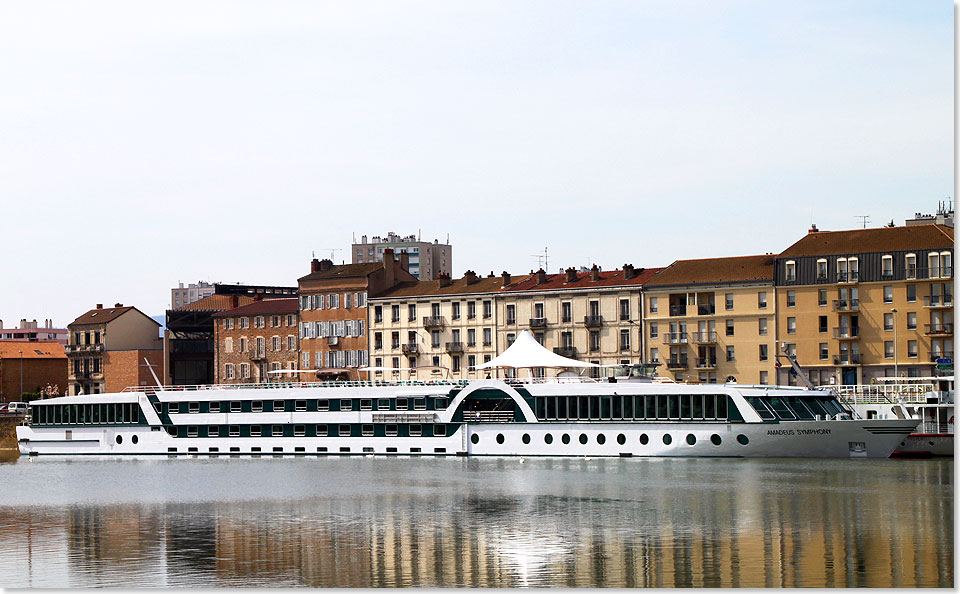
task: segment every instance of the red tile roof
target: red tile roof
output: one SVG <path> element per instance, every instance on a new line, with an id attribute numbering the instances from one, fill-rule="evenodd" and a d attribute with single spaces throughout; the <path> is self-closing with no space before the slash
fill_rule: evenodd
<path id="1" fill-rule="evenodd" d="M 237 297 L 237 302 L 238 306 L 247 305 L 254 301 L 253 297 L 245 295 L 225 295 L 215 294 L 178 308 L 177 311 L 221 311 L 234 308 L 233 297 Z"/>
<path id="2" fill-rule="evenodd" d="M 0 359 L 18 359 L 22 356 L 25 359 L 66 359 L 64 346 L 54 342 L 1 341 L 0 342 Z"/>
<path id="3" fill-rule="evenodd" d="M 449 285 L 441 287 L 441 280 L 408 281 L 400 283 L 389 290 L 377 295 L 376 299 L 402 297 L 456 295 L 499 292 L 503 287 L 502 277 L 477 277 L 475 282 L 468 284 L 464 278 L 451 280 Z"/>
<path id="4" fill-rule="evenodd" d="M 510 292 L 525 291 L 565 290 L 579 290 L 595 288 L 644 285 L 648 283 L 663 268 L 637 268 L 632 278 L 625 279 L 623 269 L 600 271 L 598 280 L 592 280 L 591 272 L 577 272 L 575 280 L 567 283 L 566 274 L 545 274 L 543 283 L 537 283 L 537 273 L 526 275 L 503 289 Z"/>
<path id="5" fill-rule="evenodd" d="M 277 299 L 266 299 L 231 309 L 216 313 L 213 317 L 243 316 L 247 315 L 270 314 L 293 314 L 298 312 L 298 298 L 279 298 Z"/>
<path id="6" fill-rule="evenodd" d="M 780 258 L 790 257 L 851 254 L 918 249 L 944 249 L 953 247 L 954 237 L 953 228 L 933 224 L 927 225 L 887 227 L 838 231 L 818 231 L 809 233 L 779 254 Z"/>
<path id="7" fill-rule="evenodd" d="M 155 322 L 159 328 L 160 324 L 133 306 L 120 307 L 109 307 L 97 309 L 92 309 L 75 319 L 68 327 L 79 325 L 96 325 L 105 324 L 132 310 Z"/>
<path id="8" fill-rule="evenodd" d="M 685 260 L 678 260 L 660 272 L 651 280 L 644 285 L 648 287 L 689 285 L 696 284 L 708 284 L 739 283 L 755 281 L 773 281 L 773 267 L 775 255 L 763 255 Z"/>
<path id="9" fill-rule="evenodd" d="M 314 272 L 299 278 L 298 281 L 313 280 L 333 278 L 364 277 L 368 276 L 372 273 L 383 268 L 383 262 L 374 262 L 370 263 L 363 263 L 335 265 L 324 271 Z"/>

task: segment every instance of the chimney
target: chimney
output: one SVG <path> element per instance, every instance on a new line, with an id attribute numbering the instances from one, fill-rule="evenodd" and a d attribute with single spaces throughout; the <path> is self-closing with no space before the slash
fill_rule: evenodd
<path id="1" fill-rule="evenodd" d="M 478 280 L 477 276 L 475 272 L 471 270 L 467 270 L 464 275 L 465 280 L 467 285 L 469 285 L 477 282 Z"/>
<path id="2" fill-rule="evenodd" d="M 96 303 L 96 309 L 103 309 L 103 304 L 98 303 L 97 305 Z"/>
<path id="3" fill-rule="evenodd" d="M 502 282 L 503 286 L 508 286 L 511 282 L 511 276 L 507 271 L 503 271 L 502 274 Z"/>
<path id="4" fill-rule="evenodd" d="M 399 260 L 400 268 L 406 271 L 409 271 L 409 253 L 405 252 L 399 253 Z"/>
<path id="5" fill-rule="evenodd" d="M 567 283 L 575 282 L 577 278 L 576 270 L 572 267 L 565 269 L 565 279 Z"/>
<path id="6" fill-rule="evenodd" d="M 488 278 L 494 278 L 495 276 L 492 270 L 491 270 L 488 276 Z"/>
<path id="7" fill-rule="evenodd" d="M 115 303 L 115 308 L 119 308 L 123 307 L 123 304 L 121 303 Z"/>
<path id="8" fill-rule="evenodd" d="M 310 271 L 312 273 L 320 272 L 320 262 L 318 259 L 314 258 L 311 262 Z"/>
<path id="9" fill-rule="evenodd" d="M 537 282 L 536 283 L 537 285 L 542 284 L 546 281 L 546 275 L 545 271 L 541 268 L 537 270 L 536 275 Z"/>
<path id="10" fill-rule="evenodd" d="M 0 330 L 4 329 L 3 328 L 3 323 L 1 319 L 0 321 Z"/>
<path id="11" fill-rule="evenodd" d="M 320 261 L 319 267 L 321 272 L 325 272 L 333 268 L 334 264 L 332 260 L 328 259 L 324 259 Z"/>
<path id="12" fill-rule="evenodd" d="M 623 267 L 624 279 L 630 279 L 636 276 L 633 265 L 629 264 L 624 264 Z"/>
<path id="13" fill-rule="evenodd" d="M 239 306 L 239 296 L 237 295 L 231 295 L 231 299 L 230 300 L 232 309 L 233 308 L 235 308 Z"/>
<path id="14" fill-rule="evenodd" d="M 600 272 L 598 267 L 595 263 L 591 268 L 590 272 L 591 280 L 596 281 L 598 281 L 600 277 Z"/>
<path id="15" fill-rule="evenodd" d="M 808 229 L 808 233 L 815 233 L 819 231 L 816 225 L 815 224 L 811 224 L 811 226 L 809 230 Z"/>
<path id="16" fill-rule="evenodd" d="M 443 273 L 439 273 L 438 275 L 439 287 L 445 287 L 450 286 L 452 282 L 449 274 Z"/>
<path id="17" fill-rule="evenodd" d="M 382 260 L 384 271 L 384 288 L 390 288 L 394 286 L 396 282 L 396 274 L 395 270 L 396 262 L 394 258 L 394 252 L 391 248 L 383 249 Z"/>

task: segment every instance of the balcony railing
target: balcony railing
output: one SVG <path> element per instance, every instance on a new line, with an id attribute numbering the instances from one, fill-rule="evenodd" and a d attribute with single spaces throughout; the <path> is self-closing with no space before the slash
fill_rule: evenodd
<path id="1" fill-rule="evenodd" d="M 716 331 L 695 331 L 690 333 L 690 342 L 696 344 L 712 344 L 717 342 L 717 335 Z"/>
<path id="2" fill-rule="evenodd" d="M 686 305 L 669 305 L 669 316 L 686 316 Z"/>
<path id="3" fill-rule="evenodd" d="M 514 317 L 508 317 L 505 323 L 508 325 L 515 325 L 516 323 L 516 318 Z"/>
<path id="4" fill-rule="evenodd" d="M 834 327 L 833 331 L 833 335 L 834 339 L 845 340 L 855 340 L 859 338 L 859 327 L 845 328 Z"/>
<path id="5" fill-rule="evenodd" d="M 715 369 L 717 366 L 717 358 L 702 358 L 698 357 L 696 360 L 696 365 L 697 369 Z"/>
<path id="6" fill-rule="evenodd" d="M 686 332 L 669 332 L 663 334 L 663 342 L 666 344 L 686 344 L 688 341 L 688 336 Z"/>
<path id="7" fill-rule="evenodd" d="M 840 299 L 833 301 L 833 311 L 859 311 L 859 299 Z"/>
<path id="8" fill-rule="evenodd" d="M 837 283 L 857 283 L 859 280 L 859 271 L 851 271 L 847 272 L 837 272 Z"/>
<path id="9" fill-rule="evenodd" d="M 576 347 L 572 346 L 563 346 L 559 347 L 554 347 L 553 352 L 558 355 L 569 358 L 573 358 L 577 356 L 577 351 Z"/>
<path id="10" fill-rule="evenodd" d="M 715 314 L 715 305 L 711 304 L 705 304 L 701 305 L 698 305 L 697 308 L 698 315 L 711 315 Z"/>
<path id="11" fill-rule="evenodd" d="M 938 267 L 934 268 L 924 267 L 920 267 L 916 269 L 916 275 L 911 278 L 909 268 L 907 272 L 907 278 L 925 279 L 948 278 L 952 277 L 952 267 Z"/>
<path id="12" fill-rule="evenodd" d="M 588 315 L 584 317 L 584 323 L 586 327 L 602 327 L 602 316 L 598 315 Z"/>
<path id="13" fill-rule="evenodd" d="M 411 354 L 415 355 L 419 353 L 419 345 L 415 343 L 402 344 L 401 349 L 402 353 L 407 355 Z"/>
<path id="14" fill-rule="evenodd" d="M 924 296 L 924 307 L 929 307 L 933 308 L 942 307 L 952 307 L 952 294 L 945 294 L 943 295 L 938 295 Z"/>
<path id="15" fill-rule="evenodd" d="M 925 334 L 929 336 L 934 335 L 953 335 L 953 323 L 941 323 L 939 324 L 925 324 Z"/>
<path id="16" fill-rule="evenodd" d="M 861 361 L 861 357 L 859 353 L 842 353 L 838 355 L 834 355 L 833 360 L 833 364 L 836 365 L 848 364 L 859 365 Z"/>
<path id="17" fill-rule="evenodd" d="M 953 351 L 942 351 L 940 352 L 928 352 L 928 361 L 934 363 L 939 359 L 953 359 Z"/>
<path id="18" fill-rule="evenodd" d="M 828 275 L 824 275 L 818 274 L 816 278 L 816 283 L 820 284 L 829 283 L 830 281 L 829 277 Z"/>
<path id="19" fill-rule="evenodd" d="M 446 351 L 449 353 L 462 353 L 464 350 L 464 346 L 462 342 L 446 342 Z"/>
<path id="20" fill-rule="evenodd" d="M 444 327 L 445 323 L 443 316 L 427 316 L 423 318 L 423 324 L 424 328 L 429 329 L 436 328 L 440 328 Z"/>
<path id="21" fill-rule="evenodd" d="M 529 325 L 531 328 L 540 329 L 547 327 L 547 319 L 544 317 L 539 317 L 535 318 L 529 318 Z"/>
<path id="22" fill-rule="evenodd" d="M 668 358 L 666 364 L 668 369 L 686 369 L 688 365 L 687 356 L 681 356 L 679 357 L 672 357 Z"/>
<path id="23" fill-rule="evenodd" d="M 65 352 L 69 354 L 76 353 L 98 353 L 104 351 L 104 346 L 101 342 L 97 344 L 69 344 L 65 346 Z"/>

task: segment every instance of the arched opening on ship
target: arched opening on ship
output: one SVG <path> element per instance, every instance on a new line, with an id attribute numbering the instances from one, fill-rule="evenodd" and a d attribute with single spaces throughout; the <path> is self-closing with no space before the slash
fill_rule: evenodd
<path id="1" fill-rule="evenodd" d="M 502 384 L 498 386 L 486 386 L 468 390 L 460 393 L 455 397 L 451 405 L 454 410 L 452 417 L 452 422 L 480 423 L 501 422 L 537 422 L 536 418 L 527 399 L 528 395 L 522 388 L 518 390 Z"/>

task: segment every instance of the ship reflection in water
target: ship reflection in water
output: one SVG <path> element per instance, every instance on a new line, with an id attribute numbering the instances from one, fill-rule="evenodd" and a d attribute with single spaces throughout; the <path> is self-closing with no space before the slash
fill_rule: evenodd
<path id="1" fill-rule="evenodd" d="M 21 460 L 0 467 L 0 587 L 161 586 L 310 586 L 314 587 L 447 586 L 752 587 L 953 586 L 953 459 L 910 461 L 637 459 L 576 460 L 566 459 L 398 459 L 331 458 L 327 459 Z"/>

